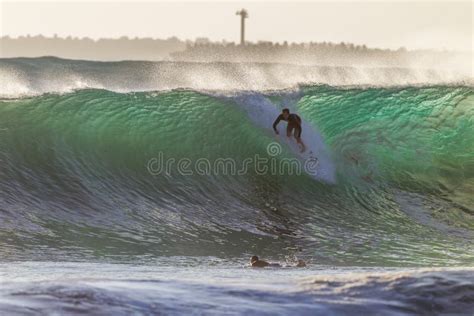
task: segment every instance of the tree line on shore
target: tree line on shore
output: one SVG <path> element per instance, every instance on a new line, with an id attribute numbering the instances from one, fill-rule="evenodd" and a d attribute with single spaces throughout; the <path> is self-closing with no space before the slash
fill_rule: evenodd
<path id="1" fill-rule="evenodd" d="M 461 54 L 447 51 L 417 50 L 408 50 L 402 47 L 396 50 L 375 48 L 370 48 L 365 45 L 356 45 L 351 43 L 311 42 L 304 43 L 272 42 L 268 41 L 248 42 L 244 45 L 226 41 L 214 42 L 206 38 L 198 38 L 194 41 L 188 40 L 181 40 L 176 37 L 172 37 L 165 39 L 120 37 L 115 39 L 111 38 L 98 39 L 71 37 L 62 38 L 57 36 L 47 37 L 41 35 L 33 36 L 28 35 L 15 38 L 5 36 L 0 38 L 0 51 L 1 57 L 29 57 L 54 56 L 63 58 L 97 60 L 165 60 L 199 62 L 263 62 L 309 64 L 334 65 L 349 66 L 353 65 L 372 66 L 408 66 L 412 63 L 421 62 L 428 65 L 436 65 L 438 60 L 446 60 L 454 54 Z"/>

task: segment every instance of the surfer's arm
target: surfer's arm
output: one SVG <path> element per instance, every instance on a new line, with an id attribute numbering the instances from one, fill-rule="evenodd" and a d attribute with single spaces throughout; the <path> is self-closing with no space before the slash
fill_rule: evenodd
<path id="1" fill-rule="evenodd" d="M 282 120 L 282 115 L 280 114 L 274 122 L 273 124 L 273 128 L 276 134 L 278 134 L 279 133 L 276 127 L 277 127 L 278 123 Z"/>

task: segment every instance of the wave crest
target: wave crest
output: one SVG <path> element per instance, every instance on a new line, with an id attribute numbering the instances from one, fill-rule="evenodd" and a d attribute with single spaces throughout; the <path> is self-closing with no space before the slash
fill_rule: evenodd
<path id="1" fill-rule="evenodd" d="M 333 86 L 363 85 L 370 86 L 430 85 L 435 84 L 465 84 L 472 85 L 472 74 L 458 72 L 460 70 L 415 68 L 367 68 L 320 66 L 308 66 L 281 64 L 249 63 L 205 63 L 132 61 L 112 62 L 102 62 L 67 60 L 51 57 L 25 58 L 0 59 L 0 97 L 11 98 L 49 93 L 62 93 L 84 88 L 105 89 L 117 92 L 148 91 L 156 91 L 186 88 L 197 90 L 223 90 L 227 91 L 244 90 L 256 91 L 286 89 L 300 85 L 317 84 L 325 84 Z"/>

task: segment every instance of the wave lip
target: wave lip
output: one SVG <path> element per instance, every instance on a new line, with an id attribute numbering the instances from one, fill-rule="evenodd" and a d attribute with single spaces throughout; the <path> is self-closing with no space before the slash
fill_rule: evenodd
<path id="1" fill-rule="evenodd" d="M 284 64 L 248 63 L 223 63 L 157 62 L 135 61 L 103 62 L 68 60 L 51 57 L 41 58 L 22 58 L 0 59 L 0 98 L 11 98 L 36 95 L 47 93 L 63 93 L 85 88 L 104 89 L 115 92 L 158 91 L 185 88 L 196 90 L 232 91 L 239 90 L 251 90 L 255 91 L 284 89 L 307 84 L 325 84 L 335 86 L 352 86 L 356 85 L 375 86 L 425 85 L 440 84 L 473 84 L 472 74 L 448 69 L 404 68 L 365 68 L 322 66 L 304 66 Z"/>

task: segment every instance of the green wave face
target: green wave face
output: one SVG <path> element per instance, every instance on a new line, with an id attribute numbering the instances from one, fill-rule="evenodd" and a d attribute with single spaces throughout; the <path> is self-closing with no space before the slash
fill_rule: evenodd
<path id="1" fill-rule="evenodd" d="M 305 95 L 299 102 L 299 111 L 321 129 L 326 139 L 341 160 L 345 161 L 346 168 L 363 168 L 381 181 L 386 181 L 403 189 L 420 190 L 429 190 L 441 192 L 447 191 L 451 193 L 472 180 L 474 169 L 474 96 L 471 88 L 461 87 L 435 87 L 379 89 L 351 89 L 343 90 L 331 88 L 310 88 L 305 89 Z"/>
<path id="2" fill-rule="evenodd" d="M 395 265 L 469 265 L 474 263 L 473 248 L 468 241 L 473 237 L 474 223 L 474 93 L 470 86 L 437 86 L 394 88 L 338 88 L 327 86 L 305 86 L 296 91 L 246 92 L 219 94 L 180 90 L 166 92 L 116 93 L 104 90 L 82 90 L 62 95 L 48 94 L 36 97 L 0 101 L 0 228 L 0 253 L 7 258 L 36 255 L 41 258 L 44 248 L 58 256 L 94 257 L 152 255 L 217 255 L 227 257 L 239 257 L 255 251 L 271 257 L 285 255 L 297 248 L 302 249 L 302 254 L 324 264 Z M 336 168 L 337 182 L 333 184 L 319 182 L 305 174 L 295 175 L 261 174 L 251 168 L 243 174 L 184 175 L 171 168 L 170 173 L 150 174 L 149 163 L 161 155 L 164 160 L 187 158 L 193 163 L 200 159 L 211 161 L 232 158 L 240 168 L 246 159 L 257 155 L 279 161 L 295 156 L 286 146 L 278 157 L 270 157 L 266 148 L 275 138 L 245 114 L 241 101 L 256 95 L 271 102 L 278 108 L 288 106 L 298 111 L 302 118 L 320 131 Z"/>

